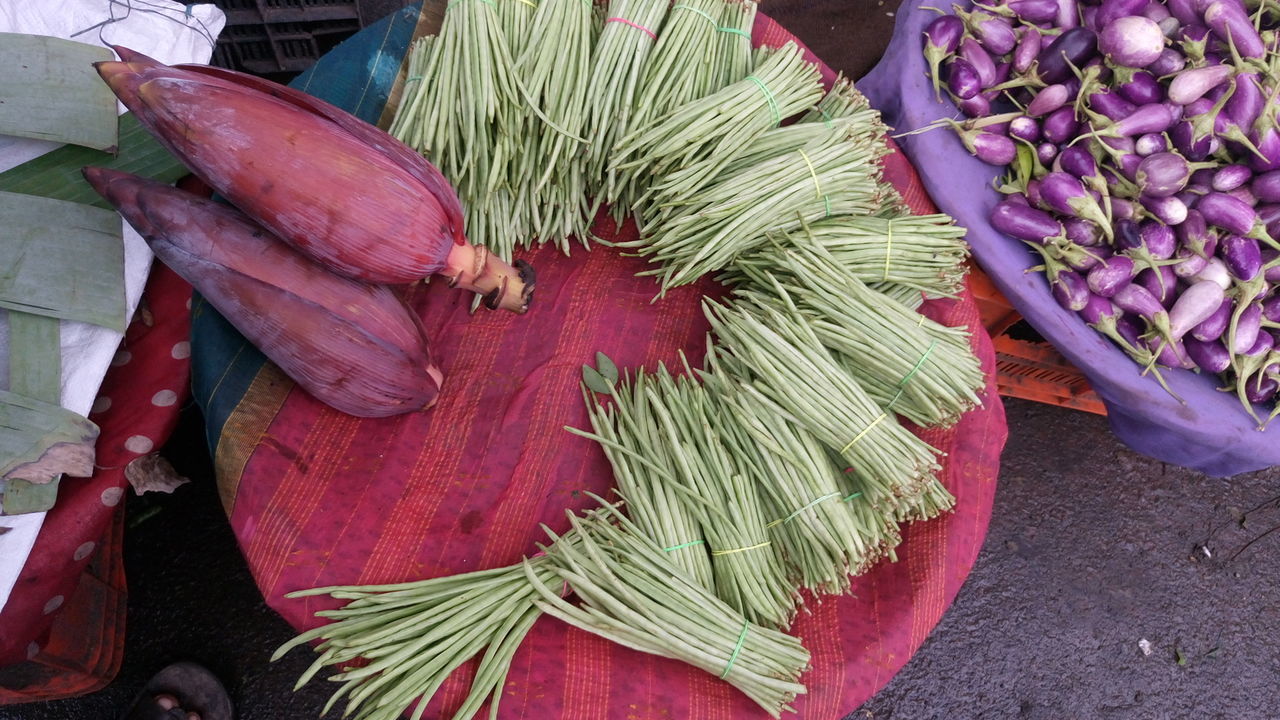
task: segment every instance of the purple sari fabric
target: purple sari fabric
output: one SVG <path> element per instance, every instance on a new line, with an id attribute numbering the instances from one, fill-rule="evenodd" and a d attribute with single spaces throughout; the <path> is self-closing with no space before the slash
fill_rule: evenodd
<path id="1" fill-rule="evenodd" d="M 987 216 L 1000 197 L 992 183 L 1003 172 L 970 156 L 950 129 L 939 129 L 896 138 L 915 166 L 937 206 L 968 229 L 968 238 L 977 262 L 1021 315 L 1083 373 L 1106 404 L 1113 433 L 1132 449 L 1162 461 L 1193 468 L 1214 476 L 1226 476 L 1280 464 L 1280 421 L 1261 432 L 1241 406 L 1234 392 L 1220 392 L 1218 379 L 1183 370 L 1163 370 L 1170 387 L 1184 402 L 1174 398 L 1112 343 L 1054 301 L 1042 272 L 1028 271 L 1039 259 L 1019 242 L 992 229 Z M 879 64 L 857 84 L 896 133 L 911 132 L 942 117 L 963 118 L 949 100 L 936 101 L 921 51 L 923 28 L 937 15 L 934 6 L 950 12 L 950 4 L 941 0 L 907 0 L 898 11 L 893 39 Z M 1264 419 L 1269 410 L 1258 409 Z"/>

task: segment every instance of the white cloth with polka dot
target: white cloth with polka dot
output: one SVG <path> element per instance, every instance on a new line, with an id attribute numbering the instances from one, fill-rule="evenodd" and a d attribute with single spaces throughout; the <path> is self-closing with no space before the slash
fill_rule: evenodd
<path id="1" fill-rule="evenodd" d="M 0 32 L 23 33 L 61 37 L 92 44 L 120 44 L 170 64 L 188 62 L 207 63 L 212 54 L 214 41 L 225 24 L 225 14 L 212 4 L 187 6 L 171 0 L 149 0 L 148 9 L 155 12 L 114 13 L 121 19 L 89 32 L 80 31 L 110 18 L 114 7 L 100 0 L 63 0 L 57 3 L 35 2 L 0 3 Z M 101 327 L 63 321 L 60 328 L 62 351 L 62 406 L 86 416 L 95 403 L 97 392 L 123 336 Z M 6 604 L 13 586 L 30 553 L 44 518 L 43 512 L 10 517 L 0 515 L 0 526 L 10 529 L 0 535 L 0 611 Z M 131 317 L 140 300 L 153 256 L 139 235 L 122 222 L 124 233 L 127 312 Z M 7 170 L 57 148 L 58 144 L 0 135 L 0 171 Z M 8 339 L 7 320 L 0 311 L 0 387 L 7 387 L 8 369 Z M 144 438 L 149 451 L 152 440 Z"/>

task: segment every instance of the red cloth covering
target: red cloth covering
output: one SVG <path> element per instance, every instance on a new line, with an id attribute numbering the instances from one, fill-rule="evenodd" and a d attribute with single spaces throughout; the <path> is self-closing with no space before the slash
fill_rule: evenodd
<path id="1" fill-rule="evenodd" d="M 190 351 L 190 286 L 166 267 L 154 266 L 141 305 L 102 384 L 90 418 L 100 426 L 95 473 L 91 478 L 62 478 L 56 505 L 47 515 L 31 553 L 0 616 L 0 704 L 75 696 L 103 688 L 117 673 L 123 648 L 126 587 L 122 564 L 122 504 L 127 488 L 124 469 L 131 460 L 160 448 L 173 431 L 180 410 L 189 397 Z"/>
<path id="2" fill-rule="evenodd" d="M 267 602 L 298 630 L 319 624 L 313 613 L 339 604 L 326 598 L 284 599 L 284 593 L 317 586 L 399 582 L 512 564 L 535 552 L 544 522 L 558 532 L 568 526 L 563 512 L 592 506 L 583 491 L 607 493 L 612 481 L 609 465 L 595 443 L 565 433 L 562 426 L 588 427 L 579 387 L 582 366 L 603 350 L 622 368 L 678 366 L 680 349 L 699 363 L 708 327 L 698 306 L 702 296 L 722 294 L 711 281 L 672 290 L 655 302 L 655 281 L 635 276 L 647 263 L 607 248 L 575 249 L 569 258 L 546 247 L 522 255 L 539 273 L 535 303 L 527 316 L 469 310 L 470 298 L 439 283 L 414 289 L 410 298 L 435 342 L 434 354 L 446 377 L 439 405 L 427 412 L 380 420 L 361 420 L 332 410 L 300 391 L 269 364 L 260 372 L 224 428 L 214 460 L 234 530 Z M 970 293 L 959 300 L 928 302 L 925 313 L 949 325 L 967 325 L 988 378 L 983 405 L 947 431 L 928 430 L 921 435 L 944 453 L 942 480 L 959 500 L 954 514 L 907 529 L 897 563 L 885 563 L 856 581 L 852 595 L 808 603 L 795 628 L 813 655 L 813 667 L 803 678 L 810 692 L 795 704 L 801 718 L 837 718 L 855 709 L 888 681 L 922 643 L 966 578 L 984 539 L 1007 428 L 994 384 L 995 358 Z M 732 686 L 681 662 L 645 655 L 543 617 L 515 657 L 501 701 L 502 718 L 728 720 L 766 716 Z M 917 212 L 934 212 L 913 170 L 897 153 L 886 161 L 886 174 Z M 449 679 L 426 718 L 456 706 L 467 692 L 470 665 Z M 605 239 L 634 239 L 635 228 L 601 221 L 594 228 Z M 786 33 L 766 18 L 756 24 L 756 40 L 776 44 Z"/>

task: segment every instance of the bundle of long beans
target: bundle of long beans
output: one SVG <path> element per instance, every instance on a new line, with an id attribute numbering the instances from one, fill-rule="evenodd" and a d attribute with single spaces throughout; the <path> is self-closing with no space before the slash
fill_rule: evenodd
<path id="1" fill-rule="evenodd" d="M 522 232 L 513 222 L 512 204 L 522 201 L 508 192 L 495 192 L 506 185 L 506 148 L 499 138 L 512 137 L 521 130 L 524 100 L 495 0 L 458 0 L 449 4 L 439 34 L 418 53 L 411 53 L 406 84 L 414 82 L 390 128 L 391 134 L 429 157 L 468 202 L 464 203 L 468 236 L 474 244 L 483 244 L 502 257 L 510 259 L 513 239 Z"/>
<path id="2" fill-rule="evenodd" d="M 598 402 L 592 394 L 585 398 L 593 431 L 589 433 L 573 428 L 566 430 L 594 440 L 600 444 L 612 467 L 616 490 L 627 504 L 630 519 L 645 535 L 670 553 L 672 562 L 682 570 L 690 580 L 710 591 L 715 592 L 711 561 L 698 513 L 693 508 L 709 505 L 710 501 L 682 482 L 674 453 L 664 451 L 668 446 L 651 404 L 649 387 L 654 381 L 651 375 L 641 371 L 617 385 L 611 382 L 601 388 L 613 401 L 608 404 Z M 668 373 L 664 365 L 656 372 L 660 378 Z"/>
<path id="3" fill-rule="evenodd" d="M 347 701 L 343 715 L 367 720 L 395 720 L 420 699 L 412 717 L 421 718 L 429 700 L 452 671 L 483 652 L 469 695 L 452 717 L 456 720 L 468 720 L 488 700 L 494 718 L 512 656 L 539 615 L 537 586 L 556 582 L 549 560 L 537 556 L 524 564 L 414 582 L 384 585 L 326 587 L 289 593 L 289 599 L 327 594 L 348 602 L 343 608 L 315 613 L 331 622 L 297 636 L 274 652 L 273 662 L 296 646 L 318 639 L 317 658 L 294 686 L 300 689 L 327 664 L 341 668 L 329 680 L 341 683 L 322 710 L 323 715 L 345 697 Z M 363 657 L 368 664 L 350 664 Z M 574 541 L 566 535 L 561 542 Z"/>
<path id="4" fill-rule="evenodd" d="M 892 285 L 902 286 L 914 294 L 924 293 L 934 297 L 952 297 L 958 295 L 963 287 L 968 246 L 964 241 L 965 231 L 945 215 L 906 216 L 897 218 L 846 215 L 823 220 L 776 238 L 777 242 L 735 259 L 733 266 L 724 275 L 724 281 L 733 282 L 733 277 L 746 269 L 767 270 L 779 268 L 778 260 L 793 248 L 821 248 L 841 270 L 884 292 Z"/>
<path id="5" fill-rule="evenodd" d="M 720 344 L 710 356 L 712 372 L 724 372 L 749 381 L 738 383 L 745 396 L 810 431 L 849 464 L 853 491 L 860 492 L 875 508 L 895 508 L 918 497 L 937 470 L 936 450 L 904 428 L 892 413 L 880 407 L 822 342 L 813 329 L 771 307 L 741 302 L 726 306 L 704 300 L 704 309 Z"/>
<path id="6" fill-rule="evenodd" d="M 647 537 L 614 506 L 607 504 L 580 517 L 569 515 L 573 533 L 578 533 L 582 542 L 553 544 L 542 547 L 559 578 L 572 587 L 582 604 L 570 604 L 544 584 L 532 583 L 540 589 L 539 609 L 570 624 L 633 649 L 679 659 L 727 680 L 776 718 L 804 688 L 798 679 L 809 663 L 809 654 L 796 638 L 753 623 L 678 571 L 664 550 Z M 530 577 L 538 570 L 529 564 Z"/>
<path id="7" fill-rule="evenodd" d="M 826 348 L 837 354 L 843 365 L 881 408 L 900 414 L 921 426 L 949 426 L 980 402 L 977 394 L 986 382 L 978 361 L 970 351 L 967 334 L 954 332 L 869 288 L 819 247 L 779 251 L 772 269 L 743 268 L 744 282 L 734 288 L 738 296 L 752 305 L 774 309 L 790 322 L 811 328 Z"/>
<path id="8" fill-rule="evenodd" d="M 678 107 L 711 95 L 726 85 L 743 79 L 750 71 L 747 66 L 738 77 L 725 77 L 724 70 L 733 66 L 720 54 L 732 51 L 735 46 L 750 48 L 750 35 L 735 26 L 720 26 L 722 10 L 732 6 L 724 0 L 682 0 L 673 5 L 645 71 L 629 122 L 632 127 L 642 128 Z M 612 203 L 623 203 L 629 207 L 634 205 L 640 183 L 649 177 L 650 169 L 639 165 L 616 168 L 606 189 L 606 199 Z M 746 2 L 749 12 L 736 12 L 734 20 L 754 19 L 755 2 Z M 736 43 L 727 44 L 722 41 L 726 32 L 736 37 Z"/>
<path id="9" fill-rule="evenodd" d="M 758 136 L 784 119 L 816 103 L 823 96 L 819 73 L 793 42 L 778 49 L 761 49 L 756 52 L 754 69 L 750 75 L 712 94 L 682 105 L 640 127 L 635 127 L 613 147 L 608 163 L 613 173 L 645 167 L 651 174 L 660 175 L 700 162 L 698 176 L 685 179 L 693 188 L 707 181 L 738 154 L 746 150 Z"/>
<path id="10" fill-rule="evenodd" d="M 820 593 L 844 593 L 849 589 L 851 575 L 862 573 L 901 541 L 894 519 L 876 512 L 856 494 L 843 491 L 842 471 L 822 444 L 812 433 L 746 399 L 734 385 L 712 382 L 708 384 L 727 409 L 720 429 L 738 456 L 745 458 L 744 468 L 763 493 L 765 506 L 773 518 L 768 524 L 771 540 L 798 585 Z"/>
<path id="11" fill-rule="evenodd" d="M 669 7 L 669 0 L 611 0 L 592 60 L 590 75 L 593 80 L 588 91 L 585 132 L 588 140 L 586 162 L 589 191 L 599 199 L 609 182 L 607 164 L 615 143 L 629 131 L 635 109 L 635 100 L 643 80 L 647 62 L 656 43 Z"/>
<path id="12" fill-rule="evenodd" d="M 735 257 L 768 243 L 769 234 L 802 228 L 804 224 L 839 215 L 871 212 L 878 208 L 883 196 L 874 167 L 881 150 L 844 138 L 838 126 L 828 131 L 826 136 L 804 148 L 778 156 L 715 182 L 688 196 L 673 213 L 635 241 L 616 243 L 621 247 L 636 248 L 639 253 L 661 266 L 642 273 L 657 276 L 663 289 L 693 282 L 704 274 L 727 268 Z"/>
<path id="13" fill-rule="evenodd" d="M 529 231 L 521 237 L 511 239 L 527 247 L 535 238 L 545 242 L 553 242 L 567 253 L 569 237 L 586 238 L 589 226 L 586 173 L 580 158 L 585 144 L 583 136 L 592 51 L 598 29 L 593 5 L 582 0 L 540 0 L 530 23 L 527 44 L 517 56 L 517 74 L 528 92 L 531 107 L 543 109 L 541 115 L 535 113 L 526 142 L 513 152 L 513 187 L 528 198 Z M 555 42 L 542 42 L 542 38 L 555 38 Z M 519 4 L 521 0 L 502 0 Z"/>
<path id="14" fill-rule="evenodd" d="M 719 429 L 725 426 L 724 412 L 708 391 L 686 375 L 676 378 L 663 372 L 646 388 L 654 418 L 679 472 L 676 478 L 705 501 L 689 508 L 697 514 L 711 555 L 716 595 L 755 623 L 778 627 L 788 626 L 799 600 L 783 566 L 771 547 L 758 485 L 743 465 L 741 454 L 732 453 Z"/>

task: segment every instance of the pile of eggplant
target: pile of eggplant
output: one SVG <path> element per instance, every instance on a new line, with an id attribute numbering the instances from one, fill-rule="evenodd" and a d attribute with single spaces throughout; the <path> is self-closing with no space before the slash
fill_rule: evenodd
<path id="1" fill-rule="evenodd" d="M 945 90 L 966 119 L 943 121 L 957 132 L 966 148 L 984 162 L 1009 168 L 999 189 L 1005 196 L 990 215 L 992 226 L 1038 250 L 1056 300 L 1112 339 L 1145 369 L 1160 377 L 1160 367 L 1183 368 L 1221 376 L 1262 427 L 1274 416 L 1280 377 L 1280 133 L 1280 3 L 1262 0 L 998 0 L 941 14 L 927 26 L 922 43 L 937 94 Z"/>

